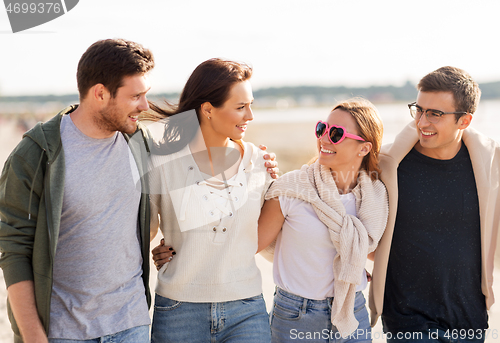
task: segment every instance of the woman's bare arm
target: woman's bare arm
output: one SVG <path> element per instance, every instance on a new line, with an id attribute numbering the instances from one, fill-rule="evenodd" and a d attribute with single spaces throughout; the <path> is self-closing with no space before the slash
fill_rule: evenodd
<path id="1" fill-rule="evenodd" d="M 265 248 L 275 240 L 277 236 L 281 229 L 285 219 L 282 213 L 279 200 L 278 198 L 274 198 L 266 201 L 263 206 L 261 212 L 258 222 L 258 248 L 257 252 L 259 252 Z"/>

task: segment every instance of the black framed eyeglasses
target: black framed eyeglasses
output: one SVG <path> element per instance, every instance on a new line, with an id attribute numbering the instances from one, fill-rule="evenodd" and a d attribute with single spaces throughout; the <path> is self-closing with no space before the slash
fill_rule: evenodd
<path id="1" fill-rule="evenodd" d="M 448 114 L 459 114 L 464 115 L 468 113 L 466 112 L 444 112 L 439 110 L 429 109 L 425 110 L 421 107 L 416 104 L 416 102 L 415 102 L 408 104 L 409 110 L 410 108 L 410 113 L 413 118 L 417 120 L 420 120 L 423 113 L 425 112 L 426 117 L 427 121 L 434 124 L 438 123 L 442 116 Z"/>

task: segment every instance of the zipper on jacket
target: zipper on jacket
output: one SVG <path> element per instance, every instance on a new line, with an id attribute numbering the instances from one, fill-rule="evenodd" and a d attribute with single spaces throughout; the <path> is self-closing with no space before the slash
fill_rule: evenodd
<path id="1" fill-rule="evenodd" d="M 51 299 L 53 288 L 53 269 L 55 257 L 53 254 L 53 246 L 55 241 L 55 237 L 53 237 L 53 233 L 54 225 L 52 219 L 52 214 L 53 212 L 52 207 L 50 187 L 50 171 L 52 162 L 56 160 L 61 150 L 62 146 L 62 142 L 60 140 L 57 148 L 51 161 L 48 159 L 44 177 L 44 185 L 45 201 L 47 224 L 49 247 L 49 261 L 51 266 L 50 285 L 50 291 L 48 299 L 47 298 L 48 303 L 46 307 L 47 311 L 46 315 L 47 321 L 45 325 L 46 332 L 49 332 L 50 324 L 50 307 Z"/>

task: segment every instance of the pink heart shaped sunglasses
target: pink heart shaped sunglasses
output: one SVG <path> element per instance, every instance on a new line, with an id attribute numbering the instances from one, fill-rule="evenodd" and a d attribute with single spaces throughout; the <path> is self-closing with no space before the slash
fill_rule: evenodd
<path id="1" fill-rule="evenodd" d="M 362 141 L 366 141 L 359 136 L 352 134 L 348 133 L 344 127 L 335 125 L 329 126 L 328 123 L 322 121 L 318 121 L 315 128 L 315 134 L 318 139 L 321 139 L 328 131 L 328 137 L 331 143 L 335 145 L 341 143 L 346 137 L 349 138 Z"/>

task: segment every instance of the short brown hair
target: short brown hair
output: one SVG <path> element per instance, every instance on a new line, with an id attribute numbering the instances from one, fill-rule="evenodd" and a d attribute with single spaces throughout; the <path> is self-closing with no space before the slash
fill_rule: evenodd
<path id="1" fill-rule="evenodd" d="M 383 131 L 383 124 L 378 112 L 374 105 L 368 100 L 361 98 L 353 98 L 348 100 L 340 102 L 333 108 L 332 112 L 337 109 L 343 110 L 351 114 L 355 121 L 358 127 L 358 135 L 366 141 L 372 143 L 372 148 L 368 154 L 363 159 L 361 166 L 374 181 L 379 178 L 381 171 L 378 165 L 378 157 L 382 143 Z"/>
<path id="2" fill-rule="evenodd" d="M 123 84 L 123 77 L 146 73 L 154 68 L 154 59 L 151 51 L 145 48 L 140 44 L 122 39 L 107 39 L 98 41 L 91 45 L 82 56 L 78 64 L 77 75 L 77 81 L 80 99 L 81 102 L 86 96 L 90 88 L 99 83 L 104 85 L 108 90 L 113 98 L 116 96 L 117 91 Z"/>
<path id="3" fill-rule="evenodd" d="M 481 92 L 478 85 L 466 71 L 455 67 L 446 66 L 438 69 L 428 74 L 421 79 L 417 86 L 417 90 L 424 92 L 450 92 L 453 94 L 455 102 L 455 111 L 462 112 L 467 112 L 471 114 L 475 113 L 480 100 Z M 457 122 L 462 115 L 457 113 L 456 118 Z"/>

